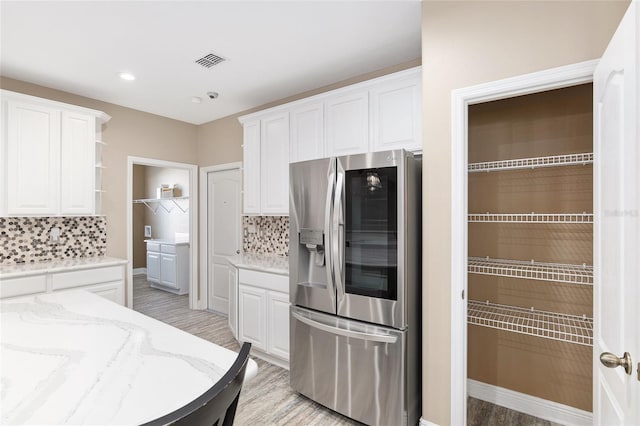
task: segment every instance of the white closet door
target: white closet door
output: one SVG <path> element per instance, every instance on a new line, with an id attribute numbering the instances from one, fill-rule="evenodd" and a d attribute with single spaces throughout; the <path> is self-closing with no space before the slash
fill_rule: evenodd
<path id="1" fill-rule="evenodd" d="M 638 145 L 639 131 L 640 71 L 640 9 L 638 3 L 633 1 L 597 67 L 594 76 L 594 173 L 595 183 L 594 273 L 594 425 L 640 425 L 640 342 L 640 285 L 640 149 Z M 627 371 L 621 366 L 606 369 L 600 361 L 601 355 L 607 353 L 621 359 L 626 352 L 630 355 Z"/>
<path id="2" fill-rule="evenodd" d="M 59 209 L 60 140 L 60 111 L 55 109 L 37 105 L 8 101 L 8 108 L 7 171 L 8 175 L 7 208 L 9 215 L 40 214 L 57 214 Z"/>
<path id="3" fill-rule="evenodd" d="M 61 214 L 94 214 L 95 188 L 95 168 L 94 164 L 95 152 L 95 117 L 78 113 L 62 112 L 61 168 Z"/>

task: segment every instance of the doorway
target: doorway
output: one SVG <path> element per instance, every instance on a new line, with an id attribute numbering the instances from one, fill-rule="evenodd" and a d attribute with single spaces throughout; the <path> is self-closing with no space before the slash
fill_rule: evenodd
<path id="1" fill-rule="evenodd" d="M 127 196 L 129 202 L 127 210 L 127 257 L 129 261 L 127 277 L 126 302 L 128 307 L 133 308 L 134 282 L 139 286 L 142 278 L 144 288 L 148 287 L 169 295 L 187 295 L 189 309 L 203 309 L 201 292 L 197 283 L 197 217 L 196 213 L 197 199 L 197 166 L 193 165 L 146 158 L 128 157 Z M 134 281 L 134 268 L 138 275 Z"/>
<path id="2" fill-rule="evenodd" d="M 201 281 L 206 283 L 206 289 L 207 310 L 228 316 L 230 299 L 234 300 L 235 267 L 229 263 L 229 257 L 239 255 L 242 250 L 242 224 L 241 209 L 242 197 L 241 162 L 220 165 L 202 168 L 200 174 L 202 204 L 200 210 L 200 215 L 203 224 L 201 240 L 203 245 L 201 249 Z"/>
<path id="3" fill-rule="evenodd" d="M 596 61 L 587 62 L 458 90 L 452 93 L 452 217 L 452 252 L 451 323 L 452 348 L 451 399 L 452 403 L 451 424 L 466 424 L 467 414 L 466 409 L 467 405 L 468 349 L 467 315 L 470 304 L 468 283 L 469 257 L 469 235 L 468 226 L 469 214 L 468 187 L 469 172 L 468 115 L 470 106 L 493 101 L 569 87 L 592 82 Z M 590 423 L 590 414 L 582 410 L 565 410 L 566 406 L 559 404 L 545 404 L 542 398 L 537 399 L 519 398 L 522 394 L 513 392 L 496 395 L 499 401 L 494 401 L 513 409 L 539 417 L 553 418 L 562 423 Z"/>

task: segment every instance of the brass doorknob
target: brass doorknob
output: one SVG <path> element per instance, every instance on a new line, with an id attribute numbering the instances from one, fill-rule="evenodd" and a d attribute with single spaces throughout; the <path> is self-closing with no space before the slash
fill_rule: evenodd
<path id="1" fill-rule="evenodd" d="M 614 354 L 607 352 L 603 352 L 600 356 L 600 360 L 603 365 L 609 368 L 615 368 L 619 366 L 624 367 L 626 374 L 631 375 L 632 371 L 632 360 L 630 354 L 627 352 L 624 353 L 623 357 L 619 358 Z"/>

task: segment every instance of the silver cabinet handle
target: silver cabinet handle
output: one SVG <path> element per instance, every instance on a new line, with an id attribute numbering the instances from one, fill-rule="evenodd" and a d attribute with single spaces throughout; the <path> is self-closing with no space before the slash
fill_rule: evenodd
<path id="1" fill-rule="evenodd" d="M 318 322 L 305 317 L 295 312 L 291 312 L 292 316 L 299 321 L 304 323 L 314 328 L 334 334 L 346 337 L 376 342 L 393 344 L 397 341 L 397 337 L 392 335 L 384 335 L 367 333 L 350 330 L 347 330 Z"/>
<path id="2" fill-rule="evenodd" d="M 631 375 L 632 371 L 632 360 L 630 355 L 628 352 L 624 352 L 623 357 L 618 357 L 614 354 L 607 352 L 603 352 L 600 356 L 600 360 L 603 365 L 609 368 L 615 368 L 619 366 L 623 367 L 627 375 Z"/>

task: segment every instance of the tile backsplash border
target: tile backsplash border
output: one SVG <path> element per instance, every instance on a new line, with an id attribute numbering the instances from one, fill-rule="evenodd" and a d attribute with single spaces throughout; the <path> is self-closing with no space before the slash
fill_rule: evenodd
<path id="1" fill-rule="evenodd" d="M 243 251 L 247 253 L 264 254 L 273 254 L 281 256 L 288 256 L 289 246 L 289 216 L 243 216 Z"/>
<path id="2" fill-rule="evenodd" d="M 106 216 L 61 216 L 59 217 L 0 217 L 0 265 L 5 265 L 42 262 L 78 258 L 102 256 L 106 255 L 107 238 L 106 229 Z M 60 230 L 58 243 L 50 242 L 50 232 L 54 227 Z"/>

